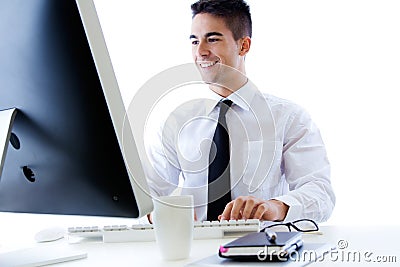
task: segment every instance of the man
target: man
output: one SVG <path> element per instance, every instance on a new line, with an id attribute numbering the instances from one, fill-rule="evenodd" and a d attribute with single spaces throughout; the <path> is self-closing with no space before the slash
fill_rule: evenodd
<path id="1" fill-rule="evenodd" d="M 209 87 L 216 101 L 193 101 L 175 110 L 163 124 L 157 139 L 148 144 L 147 151 L 152 167 L 146 171 L 153 194 L 158 195 L 170 194 L 178 185 L 179 175 L 183 178 L 182 194 L 194 194 L 196 218 L 202 220 L 229 219 L 247 219 L 254 218 L 273 221 L 287 221 L 304 218 L 324 221 L 328 219 L 334 207 L 335 198 L 330 181 L 330 167 L 319 131 L 304 110 L 291 102 L 269 95 L 261 94 L 245 75 L 245 58 L 251 47 L 252 24 L 249 7 L 243 0 L 200 0 L 191 6 L 193 13 L 191 33 L 192 53 L 194 61 L 203 80 Z M 217 132 L 223 134 L 216 140 Z M 213 144 L 204 140 L 213 140 Z"/>

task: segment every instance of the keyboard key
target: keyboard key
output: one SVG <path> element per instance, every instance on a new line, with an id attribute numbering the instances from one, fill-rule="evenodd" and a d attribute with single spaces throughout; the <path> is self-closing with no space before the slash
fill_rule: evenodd
<path id="1" fill-rule="evenodd" d="M 211 221 L 210 226 L 213 227 L 219 227 L 222 225 L 218 222 L 220 221 Z"/>
<path id="2" fill-rule="evenodd" d="M 225 226 L 229 225 L 229 222 L 226 220 L 221 220 L 220 223 L 221 226 Z"/>

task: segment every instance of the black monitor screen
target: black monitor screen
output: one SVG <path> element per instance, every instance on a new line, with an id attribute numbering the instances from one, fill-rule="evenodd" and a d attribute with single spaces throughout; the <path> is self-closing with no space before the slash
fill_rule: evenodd
<path id="1" fill-rule="evenodd" d="M 0 0 L 0 110 L 17 108 L 17 112 L 12 128 L 11 141 L 8 147 L 0 180 L 0 211 L 130 217 L 137 217 L 139 211 L 109 110 L 78 8 L 76 0 Z"/>

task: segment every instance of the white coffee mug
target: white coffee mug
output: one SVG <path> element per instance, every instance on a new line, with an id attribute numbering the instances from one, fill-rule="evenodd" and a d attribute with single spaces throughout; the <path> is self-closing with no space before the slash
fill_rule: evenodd
<path id="1" fill-rule="evenodd" d="M 156 241 L 164 260 L 175 260 L 184 259 L 189 257 L 193 238 L 193 224 L 194 218 L 193 199 L 193 195 L 185 195 L 181 196 L 164 196 L 153 199 L 154 206 L 153 219 Z"/>

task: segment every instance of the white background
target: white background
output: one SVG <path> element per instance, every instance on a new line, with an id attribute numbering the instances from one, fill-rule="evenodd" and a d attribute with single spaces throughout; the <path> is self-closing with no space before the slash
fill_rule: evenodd
<path id="1" fill-rule="evenodd" d="M 247 57 L 247 74 L 261 90 L 294 101 L 307 109 L 321 130 L 332 166 L 332 181 L 337 197 L 337 204 L 329 223 L 336 224 L 378 224 L 398 224 L 397 206 L 399 202 L 400 130 L 399 124 L 400 106 L 397 96 L 400 86 L 400 1 L 373 0 L 297 1 L 281 1 L 249 0 L 253 17 L 253 29 L 252 48 Z M 121 0 L 94 0 L 121 91 L 127 106 L 137 90 L 150 78 L 165 69 L 191 61 L 191 45 L 189 40 L 191 20 L 190 0 L 163 0 L 143 1 Z"/>

